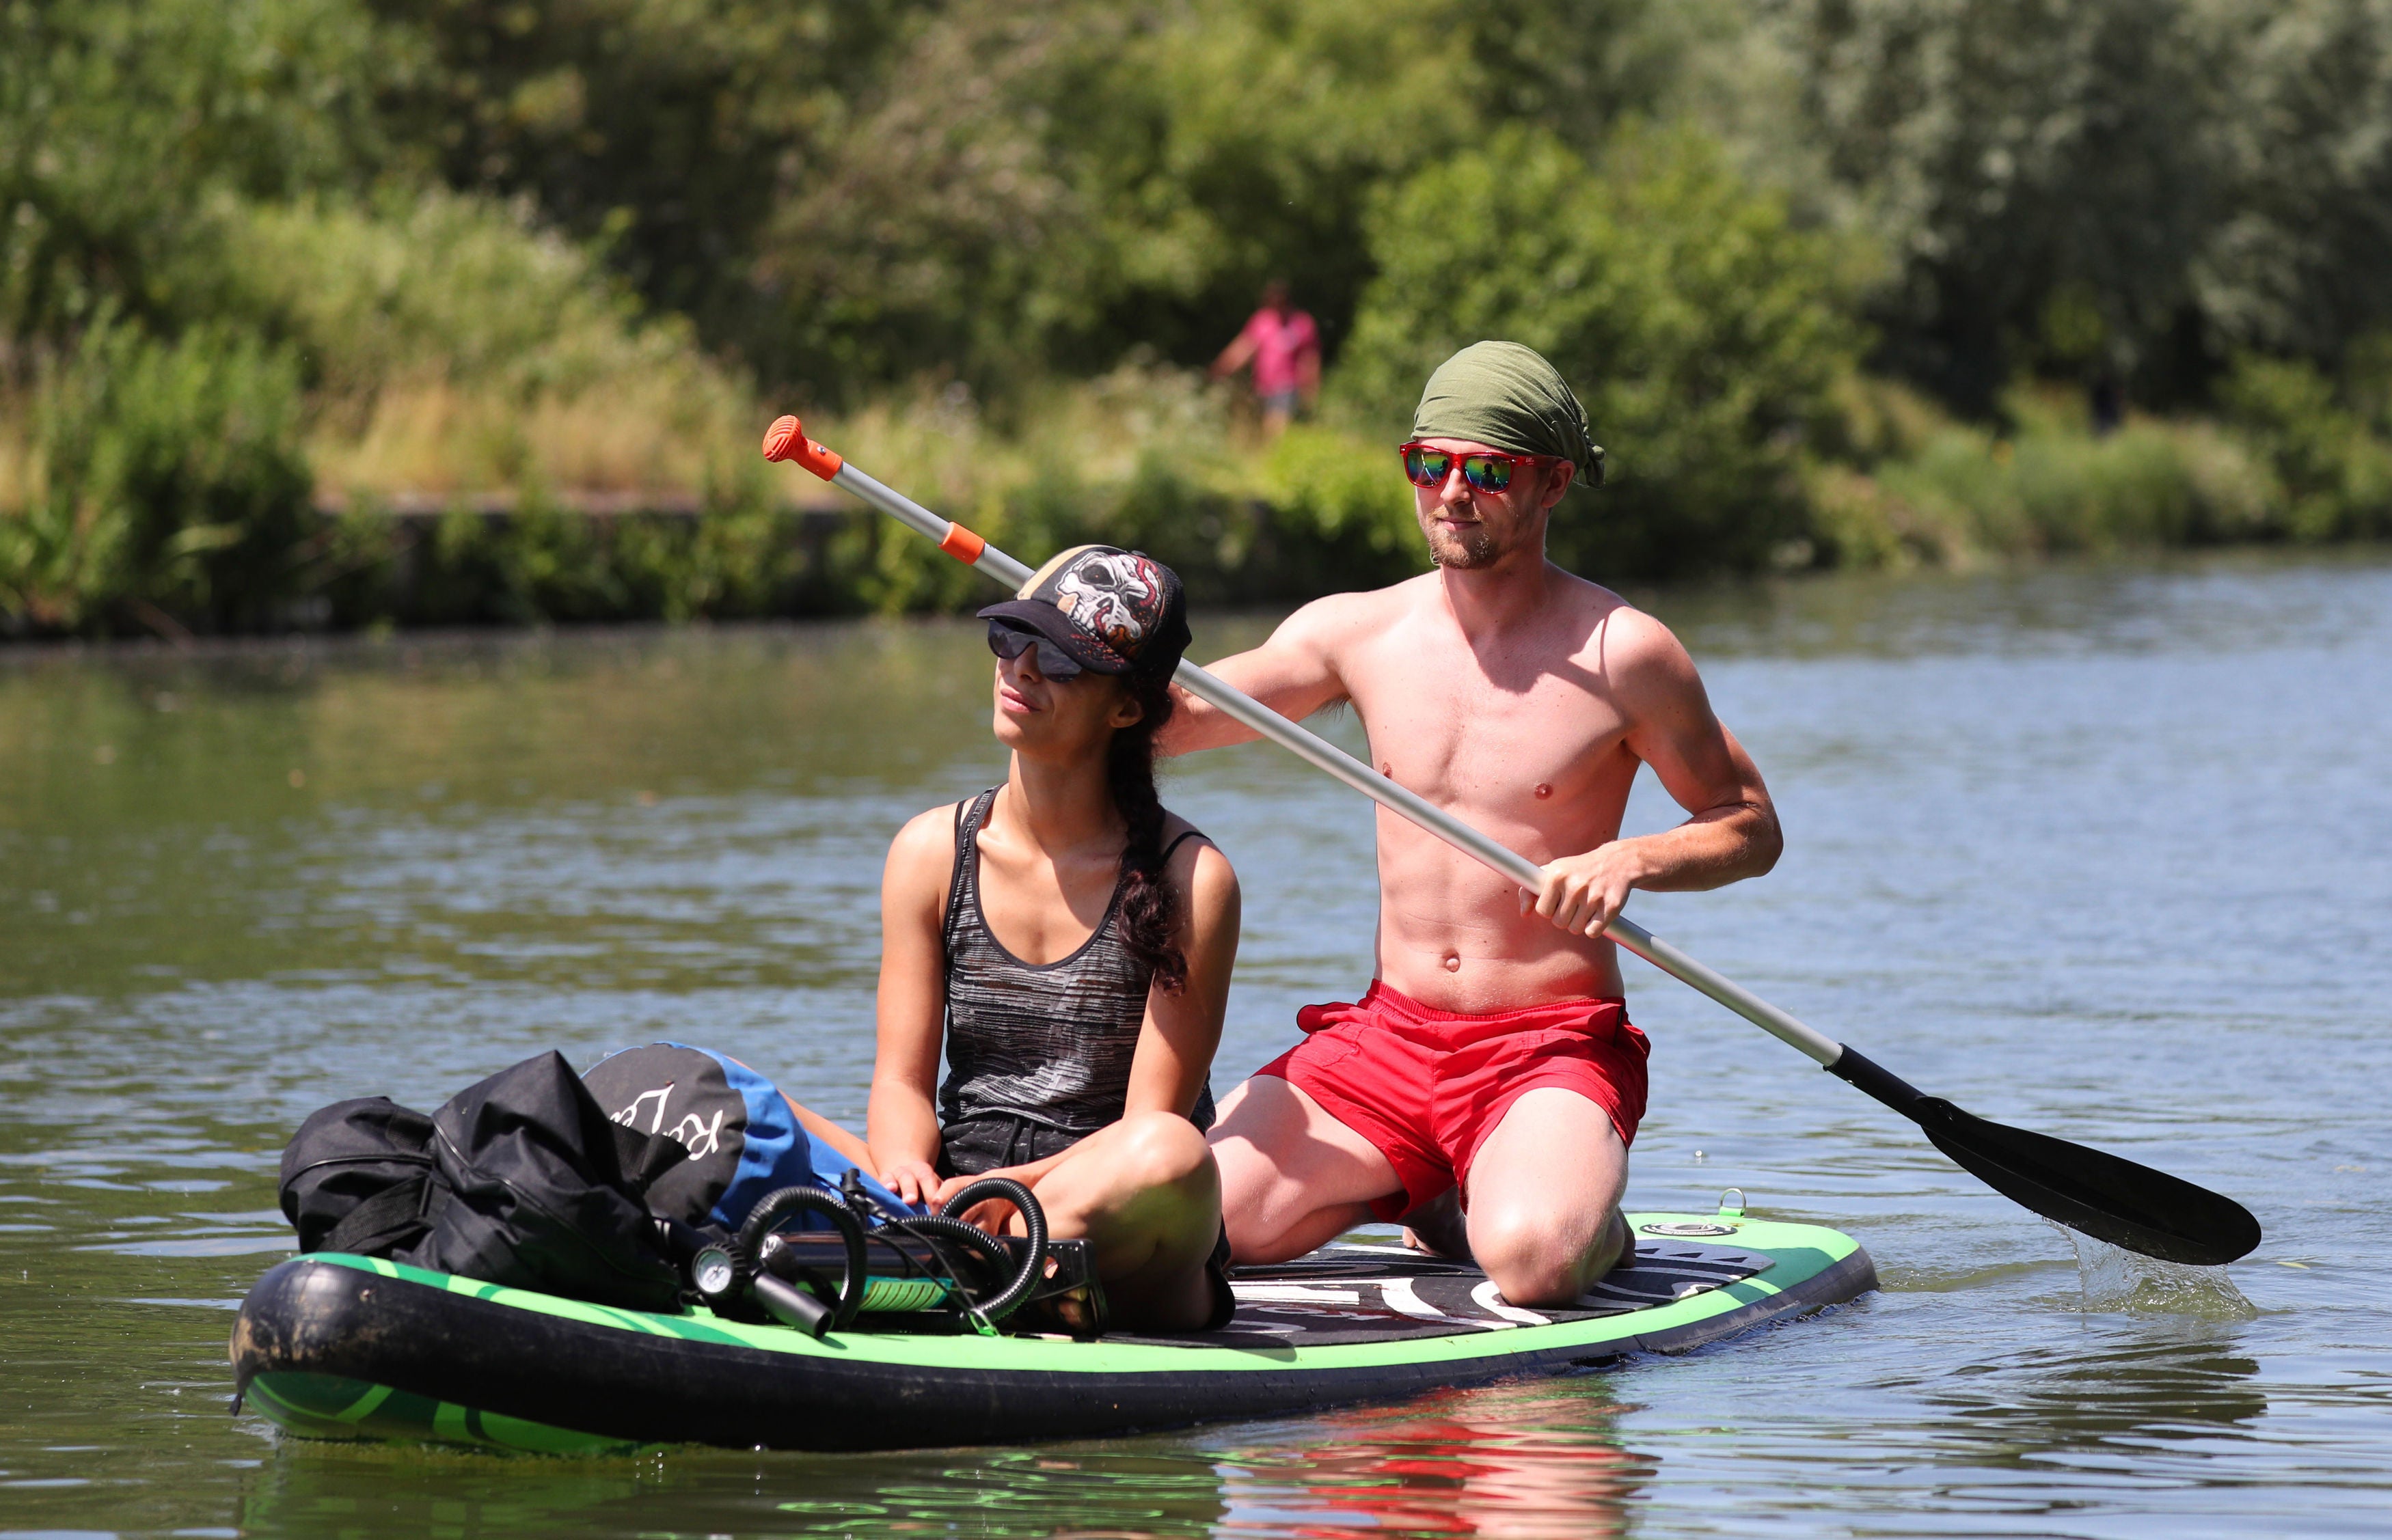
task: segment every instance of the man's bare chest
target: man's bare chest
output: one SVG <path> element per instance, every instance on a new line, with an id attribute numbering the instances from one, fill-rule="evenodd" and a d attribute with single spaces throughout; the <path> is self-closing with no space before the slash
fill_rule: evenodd
<path id="1" fill-rule="evenodd" d="M 1615 770 L 1621 755 L 1628 722 L 1594 678 L 1566 664 L 1511 679 L 1490 679 L 1477 669 L 1375 670 L 1352 692 L 1355 708 L 1368 729 L 1374 760 L 1399 783 L 1434 797 L 1501 804 L 1519 794 L 1540 800 L 1577 792 Z"/>

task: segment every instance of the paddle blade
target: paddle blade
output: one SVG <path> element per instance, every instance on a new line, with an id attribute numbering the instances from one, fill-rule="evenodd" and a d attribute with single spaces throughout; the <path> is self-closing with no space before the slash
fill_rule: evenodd
<path id="1" fill-rule="evenodd" d="M 2197 1266 L 2222 1266 L 2249 1253 L 2261 1240 L 2261 1229 L 2248 1210 L 2230 1198 L 2161 1171 L 2087 1146 L 1982 1119 L 1938 1098 L 1923 1098 L 1916 1116 L 1932 1143 L 1949 1158 L 2002 1194 L 2040 1215 L 2114 1246 L 2168 1262 Z"/>
<path id="2" fill-rule="evenodd" d="M 2152 1169 L 2090 1147 L 1982 1119 L 1941 1098 L 1929 1096 L 1848 1045 L 1840 1045 L 1840 1056 L 1824 1068 L 1918 1123 L 1942 1152 L 2000 1193 L 2046 1218 L 2126 1249 L 2181 1264 L 2219 1267 L 2250 1252 L 2261 1239 L 2260 1226 L 2245 1209 L 2227 1197 Z"/>

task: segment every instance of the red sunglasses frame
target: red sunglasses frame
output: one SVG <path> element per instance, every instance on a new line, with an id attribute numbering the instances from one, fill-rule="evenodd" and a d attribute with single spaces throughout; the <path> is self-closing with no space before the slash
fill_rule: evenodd
<path id="1" fill-rule="evenodd" d="M 1424 490 L 1440 488 L 1455 471 L 1473 459 L 1501 461 L 1514 468 L 1514 482 L 1519 467 L 1555 463 L 1558 457 L 1510 453 L 1486 449 L 1476 449 L 1459 452 L 1437 448 L 1423 441 L 1413 440 L 1398 446 L 1398 450 L 1410 484 Z M 1412 473 L 1410 459 L 1414 449 L 1450 457 L 1446 473 L 1424 483 Z M 1511 489 L 1511 482 L 1501 489 L 1482 486 L 1462 468 L 1463 481 L 1473 491 L 1498 496 Z"/>

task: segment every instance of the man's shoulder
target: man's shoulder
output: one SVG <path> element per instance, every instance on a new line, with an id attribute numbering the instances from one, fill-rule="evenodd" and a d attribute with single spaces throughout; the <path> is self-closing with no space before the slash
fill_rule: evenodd
<path id="1" fill-rule="evenodd" d="M 1354 639 L 1374 634 L 1400 623 L 1419 607 L 1431 593 L 1436 577 L 1431 572 L 1382 589 L 1334 593 L 1311 601 L 1293 614 L 1282 627 L 1291 632 L 1323 641 Z"/>
<path id="2" fill-rule="evenodd" d="M 1670 635 L 1667 626 L 1616 591 L 1576 575 L 1562 572 L 1557 589 L 1558 602 L 1574 615 L 1608 632 L 1615 642 Z"/>
<path id="3" fill-rule="evenodd" d="M 1684 645 L 1666 624 L 1615 592 L 1574 576 L 1575 589 L 1570 595 L 1574 622 L 1572 631 L 1580 662 L 1632 696 L 1650 689 L 1676 691 L 1696 678 L 1693 663 Z"/>

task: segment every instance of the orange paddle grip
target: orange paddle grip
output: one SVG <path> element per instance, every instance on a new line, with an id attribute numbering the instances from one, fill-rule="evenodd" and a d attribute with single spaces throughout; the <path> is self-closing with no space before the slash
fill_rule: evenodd
<path id="1" fill-rule="evenodd" d="M 799 417 L 785 415 L 776 420 L 766 433 L 762 446 L 763 458 L 774 462 L 794 461 L 821 479 L 832 480 L 844 462 L 838 454 L 805 437 Z"/>

